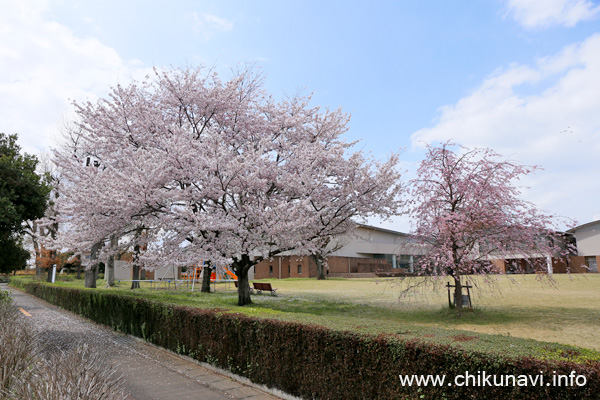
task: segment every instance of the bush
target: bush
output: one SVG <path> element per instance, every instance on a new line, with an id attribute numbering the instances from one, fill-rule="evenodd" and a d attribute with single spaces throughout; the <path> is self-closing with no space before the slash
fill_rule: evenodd
<path id="1" fill-rule="evenodd" d="M 537 359 L 529 357 L 512 357 L 466 350 L 450 346 L 403 339 L 398 335 L 368 335 L 350 332 L 341 332 L 317 326 L 255 318 L 226 312 L 218 309 L 200 309 L 168 305 L 143 299 L 85 290 L 70 289 L 28 282 L 25 286 L 27 291 L 50 302 L 121 331 L 141 337 L 155 344 L 229 370 L 260 384 L 264 384 L 306 399 L 402 399 L 425 398 L 454 399 L 472 398 L 483 399 L 597 399 L 600 392 L 600 361 L 578 363 Z M 446 375 L 450 379 L 467 371 L 474 375 L 481 370 L 488 374 L 544 376 L 544 382 L 551 382 L 553 375 L 568 375 L 572 371 L 586 377 L 587 383 L 584 387 L 570 386 L 485 387 L 467 386 L 402 386 L 398 375 L 429 374 Z"/>
<path id="2" fill-rule="evenodd" d="M 75 281 L 76 279 L 75 275 L 57 275 L 56 277 L 56 281 L 62 281 L 66 282 L 71 281 Z"/>
<path id="3" fill-rule="evenodd" d="M 4 311 L 8 310 L 8 307 L 12 304 L 12 300 L 8 291 L 4 291 L 0 289 L 0 306 L 3 310 Z"/>

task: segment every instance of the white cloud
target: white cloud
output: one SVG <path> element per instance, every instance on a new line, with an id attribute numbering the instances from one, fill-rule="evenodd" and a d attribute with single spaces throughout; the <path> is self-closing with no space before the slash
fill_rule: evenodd
<path id="1" fill-rule="evenodd" d="M 128 79 L 133 74 L 139 73 L 139 62 L 124 62 L 116 51 L 93 38 L 77 38 L 69 28 L 47 18 L 47 2 L 40 0 L 25 1 L 24 0 L 4 1 L 0 15 L 0 131 L 7 133 L 18 133 L 20 143 L 27 152 L 34 153 L 53 144 L 61 118 L 72 110 L 71 100 L 92 99 L 103 94 L 120 79 Z"/>
<path id="2" fill-rule="evenodd" d="M 530 29 L 554 26 L 559 26 L 574 27 L 579 21 L 594 19 L 600 12 L 600 7 L 589 0 L 508 0 L 508 14 L 512 15 L 515 20 L 526 28 Z"/>
<path id="3" fill-rule="evenodd" d="M 413 144 L 441 142 L 451 139 L 466 146 L 490 147 L 504 155 L 528 164 L 538 164 L 546 169 L 524 183 L 533 188 L 527 193 L 528 198 L 543 208 L 576 218 L 582 222 L 590 220 L 600 214 L 600 182 L 598 178 L 600 174 L 600 92 L 600 34 L 596 34 L 581 43 L 566 47 L 559 54 L 540 59 L 532 66 L 513 65 L 505 69 L 496 71 L 469 95 L 461 99 L 455 104 L 442 107 L 435 126 L 418 131 L 412 135 Z"/>
<path id="4" fill-rule="evenodd" d="M 206 40 L 209 40 L 214 34 L 227 32 L 232 30 L 234 26 L 233 22 L 223 18 L 218 17 L 214 15 L 204 13 L 199 15 L 195 11 L 191 15 L 194 22 L 194 26 L 193 27 L 195 32 Z"/>

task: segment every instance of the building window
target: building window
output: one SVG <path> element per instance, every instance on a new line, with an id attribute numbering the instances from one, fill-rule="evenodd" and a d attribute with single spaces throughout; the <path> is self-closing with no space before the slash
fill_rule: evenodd
<path id="1" fill-rule="evenodd" d="M 505 260 L 505 270 L 507 274 L 517 274 L 522 273 L 524 272 L 521 267 L 519 260 L 511 259 L 509 260 Z"/>
<path id="2" fill-rule="evenodd" d="M 397 261 L 397 267 L 399 268 L 403 268 L 407 270 L 411 270 L 411 268 L 413 265 L 413 256 L 411 255 L 407 255 L 403 254 L 398 256 Z"/>
<path id="3" fill-rule="evenodd" d="M 302 265 L 298 264 L 298 274 L 300 275 L 302 272 Z"/>
<path id="4" fill-rule="evenodd" d="M 292 265 L 288 264 L 288 276 L 291 276 L 291 266 Z"/>
<path id="5" fill-rule="evenodd" d="M 588 268 L 588 271 L 591 272 L 598 272 L 598 268 L 596 256 L 586 256 L 585 259 L 585 264 Z"/>
<path id="6" fill-rule="evenodd" d="M 271 265 L 269 265 L 269 275 L 273 275 L 273 266 Z"/>

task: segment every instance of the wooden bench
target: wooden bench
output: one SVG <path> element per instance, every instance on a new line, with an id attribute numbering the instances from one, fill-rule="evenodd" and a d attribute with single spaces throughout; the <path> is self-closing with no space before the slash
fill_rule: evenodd
<path id="1" fill-rule="evenodd" d="M 270 294 L 276 296 L 276 293 L 277 289 L 272 288 L 271 284 L 267 283 L 253 282 L 253 286 L 257 293 L 261 294 L 263 290 L 264 291 L 268 291 L 272 293 Z"/>

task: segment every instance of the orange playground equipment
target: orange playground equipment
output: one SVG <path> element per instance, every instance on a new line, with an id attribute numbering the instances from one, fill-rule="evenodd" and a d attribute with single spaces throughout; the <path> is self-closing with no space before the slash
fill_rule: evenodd
<path id="1" fill-rule="evenodd" d="M 237 275 L 236 275 L 227 267 L 225 267 L 221 269 L 218 268 L 214 271 L 211 274 L 211 281 L 215 281 L 232 280 L 236 281 L 238 280 Z"/>
<path id="2" fill-rule="evenodd" d="M 230 267 L 216 265 L 218 266 L 212 268 L 211 275 L 211 282 L 236 281 L 238 280 L 236 275 L 228 268 Z M 200 281 L 202 276 L 202 272 L 207 265 L 201 263 L 196 265 L 189 267 L 187 272 L 181 272 L 181 280 L 191 280 Z"/>

